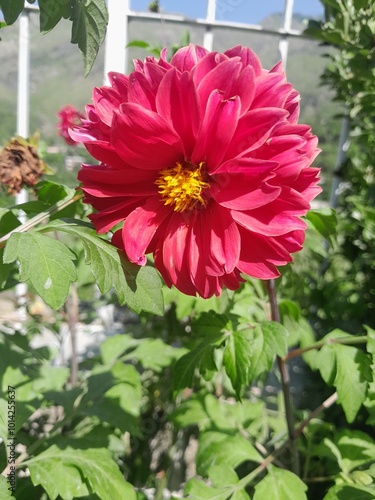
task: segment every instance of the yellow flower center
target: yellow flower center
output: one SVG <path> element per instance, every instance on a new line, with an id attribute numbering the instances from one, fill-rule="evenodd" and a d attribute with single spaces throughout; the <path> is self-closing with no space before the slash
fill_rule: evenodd
<path id="1" fill-rule="evenodd" d="M 187 163 L 178 163 L 174 167 L 162 170 L 159 178 L 155 183 L 159 188 L 159 193 L 163 200 L 165 205 L 172 205 L 175 212 L 182 212 L 186 210 L 191 210 L 199 204 L 205 206 L 207 201 L 202 195 L 204 190 L 211 186 L 206 182 L 207 178 L 203 162 L 197 166 Z"/>

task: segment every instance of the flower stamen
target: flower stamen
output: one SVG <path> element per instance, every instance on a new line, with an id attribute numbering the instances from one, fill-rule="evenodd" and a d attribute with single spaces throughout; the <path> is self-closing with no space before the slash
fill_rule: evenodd
<path id="1" fill-rule="evenodd" d="M 206 200 L 203 195 L 203 191 L 211 186 L 206 182 L 207 176 L 204 167 L 203 161 L 197 166 L 187 163 L 183 163 L 177 162 L 175 166 L 171 168 L 163 169 L 160 173 L 160 177 L 155 183 L 159 188 L 159 192 L 165 205 L 172 205 L 175 212 L 182 212 L 186 210 L 192 210 L 199 204 L 204 207 L 206 204 Z"/>

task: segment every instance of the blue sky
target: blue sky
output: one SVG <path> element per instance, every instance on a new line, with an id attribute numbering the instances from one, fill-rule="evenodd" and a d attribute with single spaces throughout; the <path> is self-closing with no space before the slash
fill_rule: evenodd
<path id="1" fill-rule="evenodd" d="M 268 15 L 277 12 L 282 12 L 285 4 L 285 0 L 217 0 L 217 20 L 232 21 L 255 24 L 259 23 Z M 197 17 L 201 18 L 206 17 L 206 1 L 202 0 L 159 0 L 163 11 L 174 13 L 180 13 L 193 18 Z M 299 13 L 307 17 L 320 17 L 323 13 L 323 6 L 319 0 L 294 0 L 294 12 Z M 151 0 L 130 0 L 132 10 L 146 11 Z"/>

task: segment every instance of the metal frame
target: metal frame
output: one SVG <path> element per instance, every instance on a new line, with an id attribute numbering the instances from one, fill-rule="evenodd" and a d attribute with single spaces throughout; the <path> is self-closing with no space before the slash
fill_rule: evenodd
<path id="1" fill-rule="evenodd" d="M 205 26 L 205 30 L 202 43 L 205 48 L 212 51 L 214 35 L 212 28 L 229 28 L 237 30 L 250 31 L 280 37 L 279 48 L 281 59 L 285 67 L 287 62 L 287 58 L 289 41 L 289 37 L 304 37 L 303 32 L 291 28 L 294 4 L 294 0 L 285 0 L 283 20 L 283 25 L 277 29 L 267 29 L 260 25 L 232 22 L 220 21 L 216 20 L 216 14 L 217 0 L 207 0 L 207 13 L 204 19 L 199 18 L 195 19 L 180 15 L 164 13 L 138 12 L 130 10 L 130 0 L 108 0 L 109 18 L 109 23 L 107 32 L 105 54 L 104 80 L 107 84 L 107 75 L 109 71 L 115 71 L 126 72 L 127 67 L 128 55 L 126 46 L 128 42 L 128 24 L 131 19 L 145 19 L 165 21 L 176 23 L 192 25 Z M 122 28 L 118 28 L 121 23 Z M 124 48 L 119 50 L 119 46 Z"/>

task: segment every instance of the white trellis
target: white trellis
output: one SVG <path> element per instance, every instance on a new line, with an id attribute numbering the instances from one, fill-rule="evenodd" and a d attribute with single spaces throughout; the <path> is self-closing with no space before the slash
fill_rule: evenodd
<path id="1" fill-rule="evenodd" d="M 288 42 L 290 37 L 299 37 L 303 36 L 302 32 L 291 28 L 293 14 L 294 0 L 285 0 L 284 6 L 283 25 L 277 29 L 267 29 L 259 25 L 222 21 L 216 20 L 217 0 L 207 0 L 206 18 L 202 19 L 193 19 L 180 15 L 164 13 L 138 12 L 130 10 L 130 0 L 108 0 L 109 22 L 107 33 L 105 51 L 104 79 L 107 83 L 107 75 L 109 71 L 126 72 L 128 57 L 128 43 L 129 21 L 137 19 L 166 21 L 172 23 L 205 27 L 202 44 L 207 50 L 212 50 L 214 37 L 213 28 L 231 28 L 235 30 L 256 32 L 260 34 L 273 35 L 279 38 L 279 50 L 282 63 L 286 66 L 288 51 Z"/>

